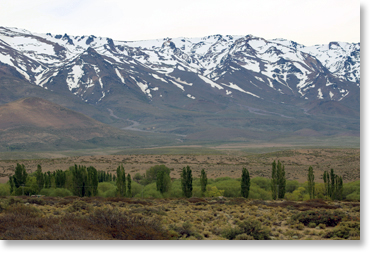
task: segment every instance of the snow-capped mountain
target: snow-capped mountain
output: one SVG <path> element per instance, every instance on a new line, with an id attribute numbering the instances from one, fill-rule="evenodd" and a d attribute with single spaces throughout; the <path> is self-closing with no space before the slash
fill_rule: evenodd
<path id="1" fill-rule="evenodd" d="M 113 126 L 126 129 L 135 120 L 135 127 L 128 128 L 167 134 L 176 142 L 191 141 L 248 141 L 252 140 L 269 141 L 286 137 L 293 138 L 300 136 L 342 136 L 359 136 L 360 86 L 360 43 L 332 42 L 328 45 L 304 46 L 288 40 L 280 39 L 268 40 L 250 35 L 245 36 L 215 35 L 199 38 L 168 38 L 144 41 L 121 41 L 92 36 L 76 36 L 32 33 L 21 29 L 0 27 L 0 104 L 31 96 L 43 98 L 80 112 Z"/>
<path id="2" fill-rule="evenodd" d="M 313 100 L 318 99 L 339 101 L 352 94 L 353 89 L 360 86 L 360 44 L 332 42 L 328 45 L 304 46 L 291 41 L 281 39 L 267 40 L 250 35 L 244 36 L 228 36 L 216 35 L 199 38 L 169 38 L 154 40 L 130 42 L 92 36 L 78 36 L 43 34 L 35 34 L 21 29 L 0 27 L 0 62 L 15 68 L 21 75 L 31 83 L 52 90 L 67 89 L 88 103 L 99 103 L 111 94 L 115 85 L 123 85 L 146 96 L 148 101 L 155 100 L 163 97 L 164 93 L 175 88 L 180 95 L 191 100 L 205 98 L 207 92 L 213 96 L 257 98 L 268 100 L 278 95 L 283 94 L 297 98 Z"/>

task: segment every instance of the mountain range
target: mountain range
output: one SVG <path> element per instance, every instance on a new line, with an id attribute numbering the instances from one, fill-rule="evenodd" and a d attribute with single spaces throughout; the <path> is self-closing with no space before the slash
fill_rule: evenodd
<path id="1" fill-rule="evenodd" d="M 243 36 L 215 35 L 199 38 L 168 38 L 144 41 L 122 41 L 93 36 L 77 36 L 33 33 L 23 29 L 0 27 L 0 105 L 30 96 L 43 98 L 89 116 L 106 124 L 119 128 L 167 134 L 177 142 L 271 141 L 310 135 L 323 137 L 352 136 L 359 138 L 360 116 L 360 43 L 332 42 L 326 45 L 305 46 L 289 40 L 279 39 L 268 40 L 250 35 Z M 135 123 L 136 128 L 128 126 Z"/>

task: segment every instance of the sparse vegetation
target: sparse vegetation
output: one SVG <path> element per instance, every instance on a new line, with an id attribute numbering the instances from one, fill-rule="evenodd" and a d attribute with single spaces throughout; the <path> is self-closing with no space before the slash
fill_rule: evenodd
<path id="1" fill-rule="evenodd" d="M 344 202 L 341 206 L 331 201 L 320 201 L 302 202 L 249 200 L 242 198 L 223 198 L 222 200 L 217 197 L 198 198 L 156 199 L 129 198 L 115 197 L 111 198 L 93 197 L 27 197 L 16 196 L 0 198 L 0 239 L 4 240 L 15 239 L 43 239 L 82 240 L 105 239 L 133 240 L 144 239 L 181 240 L 219 240 L 223 239 L 236 240 L 271 240 L 340 239 L 360 240 L 360 214 L 355 207 L 359 207 L 359 202 Z M 306 207 L 308 211 L 300 211 Z"/>
<path id="2" fill-rule="evenodd" d="M 126 176 L 122 165 L 118 166 L 121 174 L 117 175 L 112 167 L 111 172 L 97 171 L 93 166 L 76 165 L 66 170 L 57 169 L 43 173 L 40 164 L 34 172 L 21 163 L 17 164 L 18 176 L 10 175 L 8 182 L 0 185 L 0 238 L 28 239 L 87 239 L 87 235 L 95 239 L 108 239 L 147 238 L 200 240 L 205 239 L 259 240 L 278 239 L 360 239 L 360 181 L 349 182 L 342 184 L 342 180 L 333 171 L 325 175 L 324 183 L 316 183 L 316 187 L 310 188 L 314 181 L 314 174 L 319 172 L 314 165 L 307 172 L 308 181 L 286 180 L 285 166 L 280 161 L 274 166 L 277 185 L 284 184 L 286 187 L 274 187 L 279 190 L 273 194 L 272 180 L 265 173 L 269 173 L 269 169 L 251 173 L 240 164 L 240 178 L 217 176 L 206 177 L 206 173 L 210 174 L 207 166 L 201 170 L 194 169 L 193 165 L 175 169 L 164 165 L 152 165 L 145 173 L 136 171 L 128 162 L 125 167 L 134 177 Z M 26 219 L 27 223 L 19 226 L 26 232 L 16 231 L 2 223 L 13 219 L 12 225 L 21 223 L 10 216 L 13 211 Z M 106 215 L 118 217 L 129 216 L 126 220 L 114 227 L 103 224 L 99 219 L 117 219 Z M 137 235 L 130 235 L 121 231 L 124 227 L 130 231 L 132 224 L 139 227 Z M 26 179 L 25 183 L 16 188 L 16 183 L 23 174 Z M 193 180 L 192 171 L 200 175 L 200 180 Z M 194 160 L 198 162 L 196 158 L 183 156 L 177 159 Z M 126 187 L 118 195 L 120 184 Z M 39 198 L 29 196 L 33 194 L 45 195 Z M 49 235 L 53 229 L 60 229 L 55 234 Z M 272 200 L 275 195 L 283 200 L 278 201 Z M 285 189 L 284 197 L 278 193 Z M 243 163 L 236 159 L 233 163 Z M 244 192 L 248 185 L 248 195 Z M 24 212 L 29 212 L 27 218 Z"/>

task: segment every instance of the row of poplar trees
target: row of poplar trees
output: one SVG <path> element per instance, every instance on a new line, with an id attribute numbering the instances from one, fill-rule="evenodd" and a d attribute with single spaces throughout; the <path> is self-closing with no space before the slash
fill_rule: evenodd
<path id="1" fill-rule="evenodd" d="M 76 196 L 84 197 L 85 196 L 96 196 L 98 191 L 98 182 L 107 182 L 115 180 L 115 175 L 102 171 L 98 171 L 93 167 L 79 166 L 75 165 L 70 167 L 69 170 L 64 171 L 60 170 L 57 170 L 53 172 L 48 171 L 43 173 L 40 165 L 37 166 L 37 171 L 29 175 L 27 172 L 24 164 L 17 164 L 14 175 L 9 177 L 10 189 L 11 194 L 18 195 L 29 195 L 38 194 L 43 189 L 48 189 L 53 187 L 58 188 L 68 188 Z"/>
<path id="2" fill-rule="evenodd" d="M 189 166 L 183 168 L 181 175 L 181 182 L 183 195 L 188 198 L 192 197 L 192 192 L 193 188 L 192 183 L 193 179 L 192 178 L 192 171 Z M 248 199 L 250 187 L 250 176 L 248 170 L 244 167 L 242 171 L 241 186 L 241 196 Z M 206 173 L 204 169 L 202 169 L 200 178 L 201 190 L 201 191 L 204 195 L 207 189 L 206 187 L 208 181 Z"/>

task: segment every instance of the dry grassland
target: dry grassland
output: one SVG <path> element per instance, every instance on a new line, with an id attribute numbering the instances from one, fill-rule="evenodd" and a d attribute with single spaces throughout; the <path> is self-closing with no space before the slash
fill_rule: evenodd
<path id="1" fill-rule="evenodd" d="M 170 176 L 173 178 L 179 178 L 182 168 L 188 165 L 191 167 L 194 177 L 199 177 L 201 170 L 205 169 L 209 178 L 226 177 L 237 178 L 241 176 L 242 167 L 246 167 L 249 171 L 252 177 L 260 176 L 270 178 L 271 176 L 271 163 L 275 160 L 280 160 L 285 166 L 287 180 L 295 180 L 305 183 L 309 166 L 313 166 L 316 182 L 322 182 L 321 177 L 324 171 L 333 168 L 336 174 L 343 177 L 344 182 L 356 181 L 360 179 L 360 149 L 299 149 L 297 150 L 288 150 L 261 154 L 229 155 L 103 155 L 72 157 L 49 159 L 21 160 L 4 160 L 0 161 L 0 183 L 4 183 L 8 180 L 8 176 L 13 174 L 17 163 L 21 163 L 25 164 L 27 171 L 32 172 L 36 170 L 38 163 L 42 166 L 43 171 L 65 170 L 77 163 L 79 165 L 94 166 L 97 170 L 103 170 L 115 173 L 116 169 L 120 164 L 124 165 L 126 172 L 132 175 L 139 173 L 143 174 L 146 170 L 155 165 L 163 164 L 172 169 Z"/>

